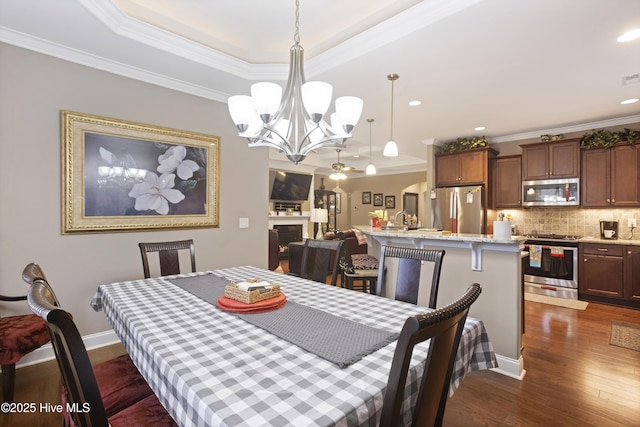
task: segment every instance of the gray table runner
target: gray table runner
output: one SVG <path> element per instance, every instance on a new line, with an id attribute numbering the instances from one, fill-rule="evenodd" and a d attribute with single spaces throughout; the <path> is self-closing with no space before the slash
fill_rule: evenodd
<path id="1" fill-rule="evenodd" d="M 278 310 L 262 313 L 250 314 L 230 313 L 236 315 L 244 320 L 335 364 L 342 368 L 346 367 L 392 342 L 398 338 L 399 334 L 371 327 L 307 306 L 288 300 L 286 305 Z M 224 295 L 224 287 L 231 280 L 212 274 L 172 279 L 168 281 L 215 306 L 219 296 Z"/>

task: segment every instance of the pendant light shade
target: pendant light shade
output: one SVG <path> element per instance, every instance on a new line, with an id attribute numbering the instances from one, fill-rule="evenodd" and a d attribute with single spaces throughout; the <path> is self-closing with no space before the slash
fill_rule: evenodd
<path id="1" fill-rule="evenodd" d="M 387 157 L 394 157 L 398 156 L 398 147 L 396 143 L 393 138 L 393 111 L 394 89 L 394 82 L 399 78 L 399 74 L 391 74 L 387 76 L 387 79 L 391 81 L 391 101 L 390 130 L 390 140 L 386 143 L 383 151 L 383 155 Z"/>
<path id="2" fill-rule="evenodd" d="M 366 120 L 369 124 L 370 130 L 369 140 L 370 150 L 370 161 L 365 171 L 366 176 L 367 175 L 375 175 L 377 172 L 375 167 L 372 161 L 372 122 L 374 121 L 373 117 Z"/>

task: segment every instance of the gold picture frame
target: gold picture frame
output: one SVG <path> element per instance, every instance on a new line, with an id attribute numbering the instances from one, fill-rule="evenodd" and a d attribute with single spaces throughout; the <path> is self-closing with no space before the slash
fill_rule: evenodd
<path id="1" fill-rule="evenodd" d="M 112 232 L 205 227 L 214 228 L 219 226 L 219 167 L 220 139 L 216 136 L 161 127 L 63 110 L 61 114 L 62 146 L 62 233 Z"/>

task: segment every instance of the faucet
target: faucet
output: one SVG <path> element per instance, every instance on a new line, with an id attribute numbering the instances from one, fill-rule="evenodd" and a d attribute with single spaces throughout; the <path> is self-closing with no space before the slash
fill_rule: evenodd
<path id="1" fill-rule="evenodd" d="M 394 226 L 398 226 L 403 224 L 401 222 L 399 225 L 398 220 L 398 215 L 404 215 L 405 219 L 407 215 L 405 211 L 399 211 L 395 214 L 394 219 Z"/>

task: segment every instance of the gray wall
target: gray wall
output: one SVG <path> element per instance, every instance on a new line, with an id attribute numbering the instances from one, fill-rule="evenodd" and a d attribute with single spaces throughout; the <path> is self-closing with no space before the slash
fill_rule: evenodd
<path id="1" fill-rule="evenodd" d="M 402 195 L 405 191 L 419 193 L 426 180 L 426 172 L 410 172 L 401 174 L 364 176 L 350 176 L 339 184 L 340 189 L 343 193 L 341 214 L 336 215 L 338 228 L 343 230 L 349 228 L 353 225 L 365 225 L 369 223 L 368 212 L 380 209 L 385 209 L 385 206 L 373 206 L 373 200 L 371 204 L 362 204 L 362 192 L 368 191 L 372 193 L 372 200 L 374 193 L 381 193 L 385 196 L 395 196 L 395 208 L 387 209 L 389 218 L 392 221 L 394 214 L 402 209 Z M 337 191 L 335 181 L 323 175 L 326 189 Z M 317 175 L 315 180 L 316 190 L 320 185 L 320 175 Z M 420 217 L 424 216 L 424 206 L 420 204 Z"/>
<path id="2" fill-rule="evenodd" d="M 268 149 L 249 149 L 245 140 L 238 137 L 225 104 L 219 103 L 97 70 L 5 44 L 0 44 L 0 215 L 0 294 L 24 294 L 28 288 L 21 278 L 22 268 L 31 261 L 41 264 L 64 308 L 73 313 L 83 335 L 110 329 L 103 314 L 94 312 L 89 306 L 89 302 L 99 284 L 142 278 L 142 269 L 137 242 L 194 238 L 198 270 L 246 264 L 267 267 Z M 61 235 L 61 147 L 60 110 L 68 110 L 220 136 L 221 141 L 220 164 L 220 228 L 99 234 Z M 25 303 L 0 304 L 2 315 L 29 311 Z M 239 217 L 249 217 L 250 229 L 239 229 Z"/>

